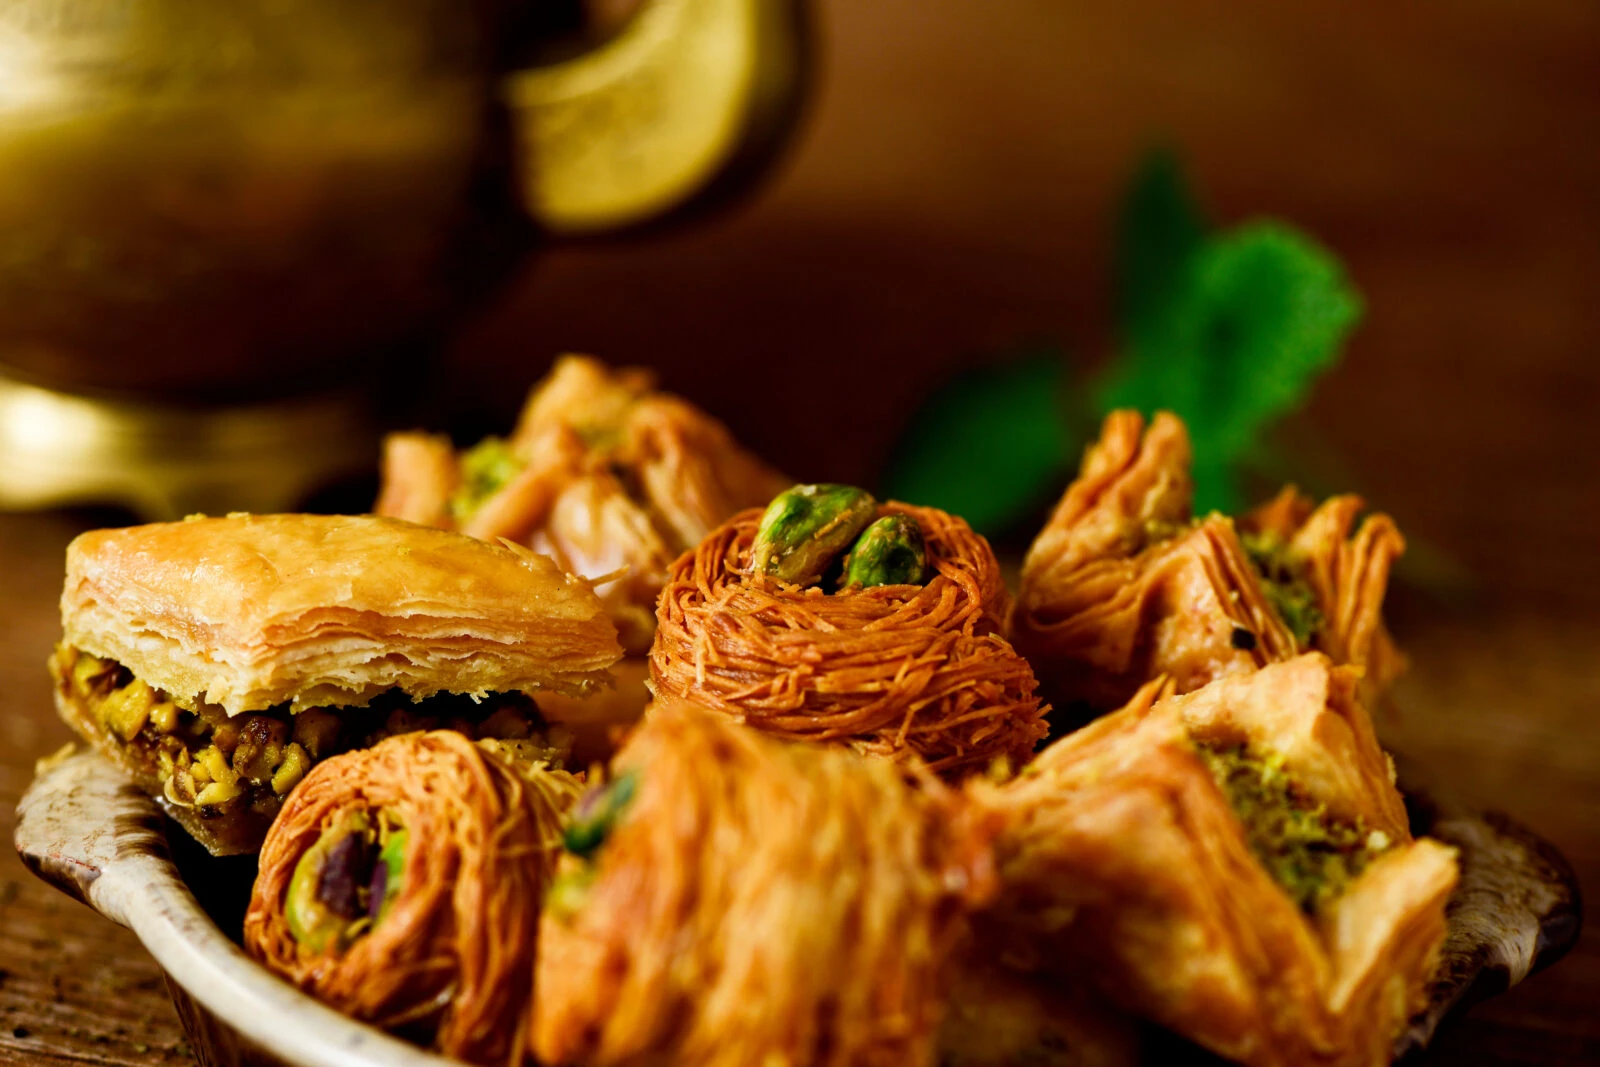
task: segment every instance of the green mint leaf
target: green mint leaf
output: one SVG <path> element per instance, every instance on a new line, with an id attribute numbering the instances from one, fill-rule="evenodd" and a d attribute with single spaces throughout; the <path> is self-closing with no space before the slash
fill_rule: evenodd
<path id="1" fill-rule="evenodd" d="M 1162 148 L 1150 152 L 1142 162 L 1123 201 L 1118 222 L 1116 281 L 1120 318 L 1125 336 L 1135 336 L 1164 316 L 1174 293 L 1182 287 L 1192 256 L 1204 245 L 1207 227 L 1184 177 L 1180 162 L 1170 149 Z"/>
<path id="2" fill-rule="evenodd" d="M 891 456 L 882 490 L 885 497 L 942 509 L 965 518 L 980 534 L 998 534 L 1049 499 L 1070 471 L 1081 435 L 1067 403 L 1065 358 L 1057 351 L 1042 351 L 1010 363 L 964 371 L 940 388 L 917 410 Z"/>
<path id="3" fill-rule="evenodd" d="M 1360 318 L 1363 306 L 1335 257 L 1305 235 L 1284 224 L 1270 221 L 1249 224 L 1205 241 L 1190 257 L 1164 302 L 1150 302 L 1139 321 L 1124 323 L 1124 351 L 1102 379 L 1097 395 L 1101 408 L 1171 409 L 1186 420 L 1195 450 L 1196 510 L 1238 510 L 1231 473 L 1270 423 L 1303 403 L 1318 376 L 1336 361 L 1345 338 Z"/>

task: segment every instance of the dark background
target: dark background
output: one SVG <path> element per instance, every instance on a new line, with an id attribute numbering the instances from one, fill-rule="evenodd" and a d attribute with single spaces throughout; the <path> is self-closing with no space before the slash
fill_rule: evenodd
<path id="1" fill-rule="evenodd" d="M 1343 257 L 1369 306 L 1343 366 L 1324 382 L 1309 415 L 1372 496 L 1411 530 L 1450 548 L 1496 589 L 1563 602 L 1585 600 L 1596 576 L 1594 519 L 1575 499 L 1600 483 L 1600 293 L 1600 6 L 1583 1 L 1286 4 L 1248 0 L 1212 5 L 1094 5 L 1045 0 L 837 0 L 816 5 L 823 50 L 814 102 L 794 150 L 758 194 L 693 229 L 547 251 L 458 347 L 458 366 L 476 397 L 499 397 L 503 420 L 554 352 L 576 350 L 659 367 L 667 385 L 710 407 L 747 442 L 799 477 L 871 482 L 918 399 L 957 367 L 1038 337 L 1056 338 L 1086 362 L 1102 359 L 1110 340 L 1112 226 L 1118 199 L 1143 149 L 1160 140 L 1178 148 L 1209 212 L 1221 223 L 1274 214 L 1308 229 Z M 1543 531 L 1540 552 L 1514 551 L 1484 534 L 1533 517 Z"/>
<path id="2" fill-rule="evenodd" d="M 1590 0 L 1415 0 L 1411 3 L 1285 4 L 1268 0 L 1132 5 L 1033 0 L 826 0 L 816 6 L 821 55 L 817 92 L 793 150 L 756 194 L 693 227 L 547 250 L 457 345 L 449 391 L 485 421 L 508 424 L 524 388 L 564 349 L 657 366 L 666 384 L 723 417 L 743 440 L 800 478 L 872 482 L 916 403 L 950 372 L 1041 337 L 1055 338 L 1088 364 L 1109 351 L 1111 226 L 1118 196 L 1143 149 L 1159 138 L 1179 149 L 1210 213 L 1223 224 L 1266 213 L 1300 224 L 1341 255 L 1367 302 L 1367 319 L 1297 425 L 1329 447 L 1357 489 L 1471 581 L 1403 586 L 1393 599 L 1392 625 L 1412 660 L 1387 737 L 1466 797 L 1508 810 L 1552 838 L 1600 895 L 1600 358 L 1600 5 Z M 28 878 L 7 852 L 0 874 L 0 1061 L 179 1062 L 179 1033 L 154 966 L 130 936 Z M 0 517 L 1 618 L 0 824 L 30 776 L 32 760 L 63 742 L 41 665 L 53 637 L 61 550 L 82 516 Z M 1478 1009 L 1443 1036 L 1429 1063 L 1600 1063 L 1600 936 L 1592 930 L 1563 964 Z"/>

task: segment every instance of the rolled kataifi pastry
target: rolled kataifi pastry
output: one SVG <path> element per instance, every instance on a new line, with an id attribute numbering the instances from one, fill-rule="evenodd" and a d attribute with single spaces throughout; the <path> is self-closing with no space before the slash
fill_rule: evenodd
<path id="1" fill-rule="evenodd" d="M 659 603 L 657 634 L 649 665 L 656 693 L 687 699 L 761 730 L 795 739 L 843 743 L 870 755 L 921 759 L 941 774 L 961 776 L 1004 758 L 1014 767 L 1026 760 L 1047 730 L 1031 667 L 1000 634 L 1009 599 L 992 549 L 963 520 L 936 509 L 876 501 L 858 488 L 798 485 L 776 498 L 766 511 L 741 512 L 676 561 Z"/>
<path id="2" fill-rule="evenodd" d="M 291 796 L 268 834 L 244 927 L 244 945 L 253 957 L 330 1006 L 460 1060 L 487 1065 L 517 1062 L 529 1021 L 539 911 L 561 842 L 561 817 L 582 788 L 574 776 L 536 763 L 515 769 L 456 732 L 411 733 L 321 762 Z"/>
<path id="3" fill-rule="evenodd" d="M 532 693 L 581 695 L 610 681 L 609 667 L 621 657 L 614 628 L 590 586 L 525 548 L 486 543 L 453 533 L 375 516 L 237 515 L 87 532 L 70 544 L 61 607 L 64 635 L 50 662 L 60 714 L 74 729 L 129 772 L 179 823 L 215 854 L 254 852 L 286 795 L 319 760 L 391 735 L 441 727 L 517 742 L 540 758 L 559 760 L 569 742 L 545 722 Z"/>
<path id="4" fill-rule="evenodd" d="M 1003 895 L 986 917 L 1014 955 L 1032 956 L 1038 970 L 1092 975 L 1120 1006 L 1250 1067 L 1317 1064 L 1375 1067 L 1389 1062 L 1392 1040 L 1425 998 L 1424 990 L 1445 933 L 1445 905 L 1457 878 L 1454 850 L 1429 839 L 1411 839 L 1389 764 L 1355 695 L 1356 673 L 1315 652 L 1178 697 L 1166 681 L 1151 682 L 1124 708 L 1053 744 L 1010 783 L 980 787 L 1005 824 L 996 845 Z"/>
<path id="5" fill-rule="evenodd" d="M 966 934 L 966 914 L 992 891 L 987 825 L 954 793 L 923 771 L 837 749 L 778 741 L 694 706 L 656 703 L 616 758 L 608 785 L 580 800 L 567 830 L 567 847 L 541 924 L 532 1051 L 543 1064 L 675 1064 L 684 1067 L 745 1067 L 750 1064 L 901 1065 L 930 1063 L 941 1020 L 950 959 Z"/>
<path id="6" fill-rule="evenodd" d="M 1382 630 L 1380 613 L 1391 565 L 1405 546 L 1391 519 L 1375 514 L 1356 526 L 1361 500 L 1350 496 L 1332 498 L 1311 516 L 1309 504 L 1291 490 L 1237 523 L 1219 514 L 1193 518 L 1188 431 L 1174 415 L 1159 412 L 1147 427 L 1138 412 L 1118 410 L 1106 418 L 1099 441 L 1087 451 L 1081 470 L 1026 555 L 1018 600 L 1010 620 L 1009 636 L 1034 665 L 1046 698 L 1064 712 L 1084 717 L 1120 706 L 1147 681 L 1165 674 L 1182 693 L 1229 674 L 1245 673 L 1314 648 L 1364 670 L 1369 701 L 1399 668 L 1399 658 Z"/>

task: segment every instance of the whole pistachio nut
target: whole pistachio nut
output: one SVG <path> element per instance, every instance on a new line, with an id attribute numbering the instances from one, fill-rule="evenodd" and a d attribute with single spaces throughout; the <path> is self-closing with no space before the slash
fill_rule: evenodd
<path id="1" fill-rule="evenodd" d="M 637 785 L 637 776 L 632 772 L 625 772 L 604 787 L 585 794 L 579 801 L 563 833 L 563 843 L 566 850 L 582 858 L 588 858 L 602 846 L 618 820 L 633 798 Z"/>
<path id="2" fill-rule="evenodd" d="M 846 558 L 840 588 L 863 588 L 887 585 L 908 584 L 922 585 L 925 581 L 927 570 L 925 540 L 920 524 L 912 517 L 904 515 L 889 515 L 875 521 L 864 530 L 855 542 Z"/>
<path id="3" fill-rule="evenodd" d="M 392 831 L 379 853 L 378 860 L 374 867 L 369 888 L 368 914 L 375 925 L 385 917 L 400 893 L 405 856 L 409 833 L 403 828 Z"/>
<path id="4" fill-rule="evenodd" d="M 366 837 L 369 824 L 365 814 L 358 811 L 348 813 L 324 832 L 299 860 L 292 875 L 285 902 L 287 925 L 295 941 L 319 954 L 331 945 L 342 947 L 343 933 L 362 913 L 359 903 L 358 887 L 366 884 L 371 859 Z"/>
<path id="5" fill-rule="evenodd" d="M 752 565 L 756 571 L 804 588 L 818 583 L 832 562 L 851 545 L 872 520 L 877 505 L 874 497 L 860 488 L 834 484 L 798 485 L 776 496 L 762 517 L 752 549 Z"/>

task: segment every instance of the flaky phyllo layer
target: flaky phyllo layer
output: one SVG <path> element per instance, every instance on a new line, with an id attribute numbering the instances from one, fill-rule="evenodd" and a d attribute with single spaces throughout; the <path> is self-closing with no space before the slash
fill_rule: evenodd
<path id="1" fill-rule="evenodd" d="M 980 790 L 980 802 L 999 813 L 1006 827 L 996 844 L 1004 897 L 989 916 L 1001 936 L 1047 971 L 1061 960 L 1080 974 L 1086 966 L 1121 1005 L 1246 1065 L 1387 1064 L 1391 1040 L 1420 1004 L 1445 931 L 1444 906 L 1457 878 L 1454 851 L 1429 839 L 1411 839 L 1391 767 L 1356 696 L 1357 673 L 1313 652 L 1176 697 L 1170 682 L 1149 683 L 1123 709 L 1050 746 L 1012 782 Z"/>
<path id="2" fill-rule="evenodd" d="M 1356 496 L 1337 496 L 1316 507 L 1289 487 L 1269 504 L 1235 521 L 1221 515 L 1192 516 L 1191 448 L 1182 421 L 1165 412 L 1146 425 L 1132 410 L 1110 414 L 1081 468 L 1028 553 L 1011 626 L 1013 642 L 1032 662 L 1048 697 L 1058 709 L 1080 704 L 1098 712 L 1119 706 L 1148 680 L 1166 674 L 1179 692 L 1188 692 L 1228 674 L 1243 673 L 1314 648 L 1363 669 L 1370 698 L 1400 669 L 1400 659 L 1382 626 L 1381 608 L 1391 566 L 1405 543 L 1389 517 L 1377 514 L 1357 522 L 1364 505 Z"/>
<path id="3" fill-rule="evenodd" d="M 63 639 L 52 664 L 60 713 L 80 734 L 125 767 L 213 852 L 244 852 L 257 847 L 282 797 L 322 755 L 400 731 L 393 718 L 477 724 L 510 722 L 511 739 L 527 739 L 534 705 L 516 694 L 549 691 L 579 694 L 610 681 L 609 667 L 622 656 L 614 627 L 589 585 L 524 547 L 492 544 L 444 531 L 374 516 L 236 515 L 86 532 L 70 544 L 61 601 Z"/>
<path id="4" fill-rule="evenodd" d="M 359 706 L 395 688 L 418 700 L 442 692 L 474 694 L 549 689 L 577 694 L 610 681 L 608 669 L 621 655 L 614 628 L 587 582 L 564 573 L 550 560 L 521 547 L 490 544 L 445 531 L 373 516 L 237 515 L 87 532 L 70 543 L 61 603 L 64 640 L 89 654 L 115 660 L 184 703 L 212 703 L 235 715 L 277 706 Z"/>

